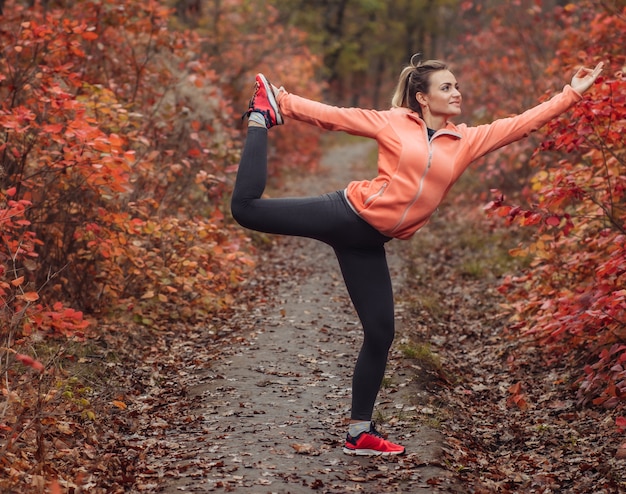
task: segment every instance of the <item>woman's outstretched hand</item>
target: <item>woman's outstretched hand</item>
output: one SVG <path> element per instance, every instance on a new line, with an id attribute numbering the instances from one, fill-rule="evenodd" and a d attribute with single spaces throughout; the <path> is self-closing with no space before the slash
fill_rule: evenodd
<path id="1" fill-rule="evenodd" d="M 571 87 L 579 93 L 581 94 L 591 87 L 601 72 L 603 68 L 604 62 L 599 62 L 594 69 L 590 69 L 585 67 L 581 67 L 574 75 L 571 82 Z"/>

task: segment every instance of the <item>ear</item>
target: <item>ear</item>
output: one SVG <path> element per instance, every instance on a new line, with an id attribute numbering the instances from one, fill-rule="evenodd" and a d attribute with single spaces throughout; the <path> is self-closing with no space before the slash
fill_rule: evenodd
<path id="1" fill-rule="evenodd" d="M 420 106 L 427 106 L 428 103 L 427 102 L 426 96 L 421 92 L 417 92 L 419 93 L 416 93 L 415 97 L 417 101 Z"/>

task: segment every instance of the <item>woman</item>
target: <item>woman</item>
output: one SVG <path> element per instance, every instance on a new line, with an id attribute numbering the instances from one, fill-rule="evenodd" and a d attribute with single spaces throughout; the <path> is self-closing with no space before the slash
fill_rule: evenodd
<path id="1" fill-rule="evenodd" d="M 492 151 L 524 137 L 571 107 L 594 82 L 602 70 L 602 62 L 593 69 L 581 68 L 559 95 L 517 116 L 498 120 L 490 124 L 473 127 L 451 124 L 450 119 L 460 114 L 462 97 L 456 79 L 445 63 L 438 61 L 421 62 L 416 55 L 401 73 L 390 111 L 381 111 L 335 107 L 308 100 L 272 86 L 262 74 L 257 75 L 255 92 L 248 109 L 248 132 L 237 176 L 231 204 L 233 216 L 244 227 L 268 233 L 309 237 L 329 244 L 335 251 L 349 294 L 362 324 L 364 337 L 353 374 L 351 420 L 344 448 L 344 453 L 360 455 L 388 455 L 404 453 L 405 448 L 382 437 L 372 425 L 372 413 L 385 370 L 388 352 L 394 337 L 394 312 L 392 288 L 383 245 L 393 238 L 408 239 L 424 225 L 466 168 L 476 159 Z M 306 122 L 328 130 L 341 130 L 352 134 L 376 139 L 378 144 L 378 174 L 374 179 L 350 182 L 345 189 L 315 197 L 261 199 L 267 176 L 267 129 L 283 123 L 284 117 Z"/>

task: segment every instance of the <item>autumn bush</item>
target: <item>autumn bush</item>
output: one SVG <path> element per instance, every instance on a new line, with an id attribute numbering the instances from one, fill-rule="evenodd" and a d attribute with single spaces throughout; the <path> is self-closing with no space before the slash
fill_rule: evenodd
<path id="1" fill-rule="evenodd" d="M 193 30 L 165 2 L 132 0 L 123 1 L 102 0 L 31 2 L 10 0 L 0 3 L 0 185 L 0 293 L 2 390 L 7 403 L 0 417 L 0 431 L 10 439 L 0 453 L 0 459 L 19 441 L 34 445 L 41 466 L 47 428 L 32 429 L 43 420 L 56 431 L 46 407 L 59 402 L 50 399 L 51 391 L 67 382 L 68 374 L 60 371 L 59 353 L 45 352 L 45 341 L 81 340 L 98 336 L 103 321 L 159 328 L 171 323 L 201 324 L 230 307 L 239 284 L 253 264 L 253 251 L 244 231 L 230 220 L 228 203 L 242 142 L 241 115 L 252 92 L 255 71 L 270 70 L 286 85 L 316 95 L 320 90 L 311 77 L 318 63 L 302 43 L 302 34 L 290 28 L 264 30 L 277 14 L 269 7 L 253 10 L 243 1 L 218 2 L 197 21 Z M 318 134 L 310 130 L 301 135 L 279 132 L 272 150 L 273 173 L 283 167 L 313 167 Z M 12 475 L 19 476 L 34 466 L 16 468 Z M 290 52 L 276 50 L 283 42 L 292 47 Z"/>
<path id="2" fill-rule="evenodd" d="M 219 14 L 230 21 L 219 25 L 219 37 L 209 30 L 177 31 L 170 28 L 171 10 L 157 2 L 86 1 L 78 7 L 60 2 L 55 9 L 29 9 L 17 2 L 6 2 L 1 35 L 4 49 L 2 77 L 2 188 L 4 200 L 26 204 L 22 228 L 28 227 L 36 244 L 29 264 L 13 266 L 25 279 L 21 286 L 38 292 L 39 299 L 69 302 L 92 314 L 127 305 L 130 298 L 139 300 L 130 310 L 151 304 L 179 306 L 194 299 L 193 317 L 201 317 L 203 302 L 211 309 L 250 261 L 243 255 L 245 240 L 240 230 L 229 227 L 227 197 L 240 150 L 239 116 L 253 90 L 253 72 L 269 67 L 288 85 L 315 71 L 316 60 L 295 42 L 291 58 L 272 54 L 272 48 L 290 40 L 286 29 L 257 32 L 244 2 L 228 2 Z M 310 154 L 301 152 L 315 145 L 315 135 L 307 133 L 300 143 L 291 131 L 277 138 L 280 159 L 272 161 L 287 166 L 305 166 L 311 162 Z M 267 23 L 270 12 L 258 11 L 256 23 Z M 308 76 L 303 86 L 313 93 L 317 90 Z"/>
<path id="3" fill-rule="evenodd" d="M 507 276 L 500 289 L 506 297 L 513 327 L 524 335 L 540 341 L 548 359 L 554 362 L 565 361 L 579 369 L 576 386 L 580 403 L 614 407 L 625 404 L 626 396 L 626 156 L 623 137 L 626 121 L 626 91 L 624 43 L 626 39 L 626 12 L 597 2 L 584 2 L 558 9 L 562 30 L 554 58 L 544 69 L 547 81 L 557 77 L 569 77 L 582 65 L 593 66 L 601 60 L 607 64 L 599 81 L 573 109 L 548 125 L 541 144 L 528 159 L 529 178 L 522 199 L 510 201 L 498 192 L 487 208 L 505 219 L 508 225 L 519 225 L 534 229 L 531 241 L 512 251 L 512 255 L 529 257 L 530 266 L 525 272 Z"/>

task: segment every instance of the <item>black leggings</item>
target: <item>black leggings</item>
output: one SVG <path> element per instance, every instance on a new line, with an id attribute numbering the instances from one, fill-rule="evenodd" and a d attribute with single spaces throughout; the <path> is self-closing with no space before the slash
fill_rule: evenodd
<path id="1" fill-rule="evenodd" d="M 384 374 L 389 349 L 394 337 L 394 312 L 392 286 L 386 259 L 384 245 L 390 238 L 380 233 L 357 215 L 351 208 L 344 196 L 343 190 L 315 197 L 261 199 L 267 180 L 267 129 L 260 127 L 249 127 L 246 141 L 237 175 L 231 206 L 233 216 L 239 224 L 247 228 L 267 233 L 306 237 L 316 239 L 330 245 L 335 251 L 348 292 L 364 329 L 364 340 L 354 370 L 352 390 L 352 419 L 367 421 L 371 420 L 375 402 Z"/>

